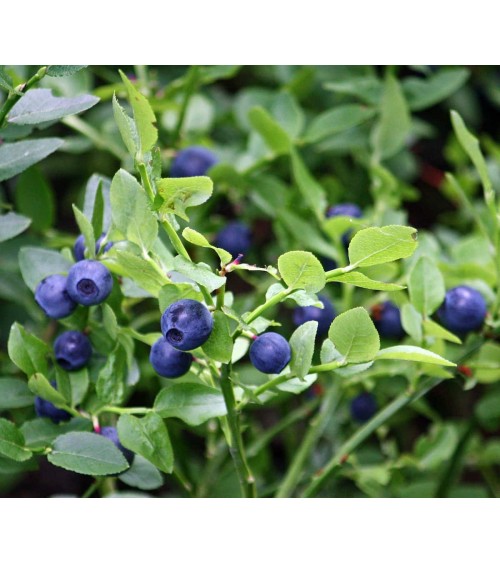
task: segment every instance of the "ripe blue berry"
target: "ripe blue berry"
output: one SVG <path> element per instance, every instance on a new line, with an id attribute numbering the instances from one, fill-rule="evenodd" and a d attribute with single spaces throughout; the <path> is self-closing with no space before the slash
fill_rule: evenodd
<path id="1" fill-rule="evenodd" d="M 439 308 L 437 313 L 440 320 L 447 329 L 458 334 L 465 334 L 468 332 L 478 330 L 482 327 L 487 312 L 487 308 L 485 300 L 481 293 L 471 287 L 463 285 L 455 287 L 447 291 L 443 304 Z"/>
<path id="2" fill-rule="evenodd" d="M 235 221 L 230 223 L 218 232 L 215 241 L 215 246 L 222 248 L 231 254 L 234 259 L 240 254 L 246 255 L 251 246 L 251 231 L 245 224 Z"/>
<path id="3" fill-rule="evenodd" d="M 399 308 L 395 304 L 390 301 L 386 301 L 386 302 L 373 306 L 371 310 L 371 316 L 375 326 L 382 337 L 393 339 L 399 339 L 403 337 L 405 333 L 401 321 L 401 317 Z"/>
<path id="4" fill-rule="evenodd" d="M 102 263 L 92 260 L 82 260 L 73 265 L 69 270 L 67 284 L 67 290 L 70 297 L 78 303 L 87 306 L 98 304 L 102 302 L 108 297 L 111 292 L 113 284 L 113 279 L 108 269 Z"/>
<path id="5" fill-rule="evenodd" d="M 213 325 L 213 317 L 205 305 L 195 300 L 189 299 L 183 299 L 171 304 L 164 312 L 161 319 L 161 328 L 162 332 L 169 344 L 178 350 L 185 351 L 192 350 L 204 344 L 208 339 L 212 331 Z"/>
<path id="6" fill-rule="evenodd" d="M 377 410 L 377 403 L 375 398 L 373 394 L 367 392 L 363 392 L 354 398 L 351 402 L 350 407 L 351 415 L 353 419 L 359 422 L 365 422 L 373 417 Z"/>
<path id="7" fill-rule="evenodd" d="M 193 146 L 182 150 L 178 153 L 171 165 L 170 176 L 175 178 L 178 177 L 185 177 L 202 176 L 206 174 L 207 170 L 213 166 L 218 160 L 214 153 L 204 147 L 198 146 Z"/>
<path id="8" fill-rule="evenodd" d="M 54 351 L 56 360 L 61 367 L 68 371 L 73 371 L 79 369 L 87 364 L 92 354 L 92 350 L 90 342 L 86 335 L 77 331 L 68 331 L 61 334 L 54 342 Z"/>
<path id="9" fill-rule="evenodd" d="M 76 261 L 84 260 L 85 244 L 85 240 L 83 234 L 80 234 L 75 241 L 73 249 L 73 253 Z M 100 237 L 96 240 L 95 249 L 96 254 L 98 254 L 100 250 L 101 244 L 106 235 L 105 233 L 102 233 Z M 103 251 L 106 252 L 113 246 L 113 242 L 108 242 L 104 247 Z"/>
<path id="10" fill-rule="evenodd" d="M 71 414 L 64 410 L 57 407 L 51 402 L 42 398 L 37 396 L 35 398 L 34 405 L 37 416 L 50 418 L 55 424 L 60 422 L 69 420 L 71 418 Z M 56 382 L 51 380 L 51 385 L 57 390 Z"/>
<path id="11" fill-rule="evenodd" d="M 67 278 L 62 275 L 56 274 L 47 277 L 40 282 L 36 288 L 35 295 L 35 300 L 45 313 L 49 317 L 56 319 L 67 317 L 73 312 L 77 305 L 70 297 L 67 291 Z"/>
<path id="12" fill-rule="evenodd" d="M 117 428 L 112 426 L 105 426 L 101 427 L 99 433 L 106 438 L 113 442 L 115 446 L 119 449 L 124 456 L 128 463 L 131 464 L 134 458 L 134 452 L 124 447 L 119 440 Z"/>
<path id="13" fill-rule="evenodd" d="M 251 345 L 249 353 L 251 362 L 255 368 L 264 373 L 271 374 L 276 374 L 281 372 L 289 362 L 291 358 L 291 349 L 287 340 L 282 336 L 274 332 L 267 332 L 257 337 Z"/>
<path id="14" fill-rule="evenodd" d="M 322 336 L 326 335 L 332 322 L 336 316 L 336 312 L 331 302 L 325 296 L 319 296 L 319 300 L 323 303 L 324 307 L 323 309 L 313 306 L 298 307 L 294 309 L 293 316 L 293 321 L 296 326 L 299 326 L 308 321 L 318 321 L 317 335 Z"/>
<path id="15" fill-rule="evenodd" d="M 155 370 L 160 376 L 168 378 L 176 378 L 181 376 L 188 372 L 192 363 L 193 359 L 191 354 L 178 350 L 171 346 L 164 337 L 160 337 L 153 345 L 151 349 L 149 358 L 151 364 Z"/>

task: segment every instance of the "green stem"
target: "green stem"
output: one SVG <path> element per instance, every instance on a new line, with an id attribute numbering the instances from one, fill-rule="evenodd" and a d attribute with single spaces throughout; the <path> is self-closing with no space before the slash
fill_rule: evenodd
<path id="1" fill-rule="evenodd" d="M 7 98 L 0 110 L 0 127 L 2 127 L 10 111 L 21 98 L 23 93 L 25 93 L 41 80 L 45 75 L 47 70 L 46 66 L 39 68 L 36 74 L 31 77 L 27 82 L 16 87 L 13 91 L 9 93 Z"/>
<path id="2" fill-rule="evenodd" d="M 311 482 L 304 492 L 302 496 L 308 498 L 315 496 L 316 494 L 330 477 L 336 474 L 351 453 L 374 432 L 381 426 L 387 422 L 390 418 L 405 406 L 421 397 L 443 381 L 439 379 L 431 378 L 426 380 L 418 389 L 412 393 L 405 392 L 396 398 L 375 416 L 358 430 L 350 439 L 345 442 L 333 458 L 320 470 L 313 477 Z"/>
<path id="3" fill-rule="evenodd" d="M 92 496 L 100 487 L 102 483 L 102 478 L 97 478 L 88 488 L 83 494 L 81 498 L 88 498 Z"/>
<path id="4" fill-rule="evenodd" d="M 317 415 L 313 418 L 296 454 L 276 494 L 276 498 L 289 498 L 299 483 L 303 473 L 305 464 L 310 457 L 311 453 L 319 439 L 320 439 L 336 410 L 341 398 L 340 385 L 335 381 L 328 390 L 324 400 Z"/>
<path id="5" fill-rule="evenodd" d="M 182 471 L 178 466 L 175 466 L 175 467 L 172 474 L 174 477 L 182 487 L 189 496 L 192 496 L 193 491 L 193 487 L 185 475 Z"/>
<path id="6" fill-rule="evenodd" d="M 185 118 L 190 100 L 196 88 L 198 80 L 198 65 L 192 65 L 188 72 L 186 79 L 186 84 L 184 90 L 184 96 L 179 116 L 174 133 L 173 144 L 176 145 L 180 137 Z"/>
<path id="7" fill-rule="evenodd" d="M 328 371 L 332 371 L 338 368 L 346 365 L 344 360 L 340 361 L 334 361 L 329 363 L 312 366 L 311 367 L 308 372 L 308 374 L 318 373 Z"/>
<path id="8" fill-rule="evenodd" d="M 153 202 L 155 198 L 155 193 L 148 174 L 145 165 L 142 161 L 136 164 L 138 170 L 141 177 L 142 182 L 146 192 L 151 202 Z"/>
<path id="9" fill-rule="evenodd" d="M 231 380 L 231 364 L 223 364 L 221 368 L 221 388 L 227 408 L 227 418 L 230 435 L 229 451 L 232 457 L 239 480 L 243 496 L 246 498 L 255 498 L 257 495 L 256 491 L 255 480 L 247 462 L 244 449 L 239 421 L 239 411 L 237 410 L 235 398 Z"/>
<path id="10" fill-rule="evenodd" d="M 106 406 L 102 406 L 95 414 L 96 416 L 103 412 L 109 412 L 119 414 L 147 414 L 153 410 L 151 408 L 141 407 L 124 407 Z"/>
<path id="11" fill-rule="evenodd" d="M 295 290 L 288 288 L 278 293 L 261 305 L 259 306 L 246 317 L 245 322 L 249 324 L 262 315 L 266 310 L 279 303 Z"/>
<path id="12" fill-rule="evenodd" d="M 99 489 L 100 493 L 103 498 L 108 496 L 116 492 L 116 479 L 113 477 L 106 477 L 100 481 L 99 485 Z"/>

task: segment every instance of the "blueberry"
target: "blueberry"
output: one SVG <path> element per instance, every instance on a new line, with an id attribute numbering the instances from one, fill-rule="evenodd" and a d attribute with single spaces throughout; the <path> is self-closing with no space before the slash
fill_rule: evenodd
<path id="1" fill-rule="evenodd" d="M 458 334 L 465 334 L 468 332 L 478 330 L 482 327 L 487 311 L 486 301 L 480 292 L 466 285 L 455 287 L 447 291 L 445 298 L 437 313 L 440 320 L 447 329 Z"/>
<path id="2" fill-rule="evenodd" d="M 87 364 L 92 354 L 92 350 L 90 342 L 86 335 L 77 331 L 68 331 L 61 334 L 54 342 L 54 351 L 56 360 L 61 367 L 68 371 L 73 371 L 79 369 Z"/>
<path id="3" fill-rule="evenodd" d="M 98 304 L 104 301 L 109 295 L 112 289 L 113 283 L 113 279 L 108 269 L 102 263 L 92 260 L 82 260 L 73 265 L 69 271 L 67 283 L 67 290 L 71 299 L 83 305 L 88 306 Z"/>
<path id="4" fill-rule="evenodd" d="M 240 254 L 246 255 L 251 246 L 251 230 L 245 224 L 235 221 L 230 223 L 218 232 L 215 241 L 215 246 L 222 248 L 231 254 L 234 259 Z"/>
<path id="5" fill-rule="evenodd" d="M 319 296 L 319 300 L 323 303 L 324 307 L 323 309 L 313 306 L 298 307 L 294 309 L 293 316 L 293 321 L 296 326 L 299 326 L 308 321 L 318 321 L 318 327 L 317 332 L 318 336 L 323 336 L 327 334 L 332 322 L 336 316 L 336 312 L 331 302 L 325 296 Z"/>
<path id="6" fill-rule="evenodd" d="M 166 339 L 174 348 L 184 351 L 192 350 L 204 344 L 208 339 L 212 331 L 213 325 L 213 317 L 205 305 L 195 300 L 189 299 L 183 299 L 171 304 L 164 312 L 161 319 L 161 330 Z"/>
<path id="7" fill-rule="evenodd" d="M 401 321 L 401 317 L 399 308 L 395 304 L 390 301 L 386 301 L 386 302 L 373 306 L 371 310 L 371 316 L 375 326 L 382 337 L 393 339 L 399 339 L 403 337 L 405 333 Z"/>
<path id="8" fill-rule="evenodd" d="M 267 332 L 257 337 L 251 345 L 249 353 L 251 362 L 255 368 L 264 373 L 271 374 L 276 374 L 281 372 L 290 361 L 291 357 L 291 349 L 287 340 L 282 336 L 274 332 Z"/>
<path id="9" fill-rule="evenodd" d="M 84 253 L 86 249 L 83 233 L 76 238 L 73 249 L 73 253 L 76 261 L 84 260 Z M 102 233 L 100 237 L 96 240 L 95 249 L 96 254 L 98 254 L 101 248 L 101 244 L 105 237 L 107 233 Z M 102 251 L 106 252 L 113 246 L 113 242 L 107 242 Z"/>
<path id="10" fill-rule="evenodd" d="M 69 420 L 71 418 L 71 414 L 66 411 L 62 409 L 57 408 L 53 403 L 40 397 L 35 397 L 34 405 L 37 416 L 50 418 L 55 424 L 60 422 Z M 53 388 L 57 389 L 56 382 L 51 380 L 51 384 Z"/>
<path id="11" fill-rule="evenodd" d="M 177 155 L 172 163 L 170 171 L 170 176 L 175 178 L 178 177 L 184 177 L 203 176 L 218 160 L 214 153 L 204 147 L 198 146 L 193 146 L 179 151 Z"/>
<path id="12" fill-rule="evenodd" d="M 56 274 L 47 277 L 40 282 L 36 288 L 35 295 L 35 300 L 45 313 L 49 317 L 56 319 L 67 317 L 73 312 L 77 305 L 70 297 L 67 291 L 67 278 L 62 275 Z"/>
<path id="13" fill-rule="evenodd" d="M 192 363 L 193 359 L 191 354 L 178 350 L 170 345 L 164 337 L 160 337 L 153 345 L 151 349 L 149 359 L 151 364 L 155 370 L 160 376 L 168 378 L 176 378 L 181 376 L 188 372 Z"/>
<path id="14" fill-rule="evenodd" d="M 362 211 L 359 206 L 353 203 L 345 202 L 347 203 L 342 203 L 329 207 L 325 214 L 327 218 L 339 216 L 347 216 L 355 218 L 362 218 Z M 348 230 L 342 237 L 342 241 L 344 246 L 347 250 L 350 241 L 352 230 Z"/>
<path id="15" fill-rule="evenodd" d="M 110 426 L 105 426 L 100 428 L 100 434 L 114 443 L 114 444 L 121 452 L 124 456 L 128 463 L 131 464 L 134 458 L 134 452 L 124 447 L 121 443 L 119 439 L 118 434 L 116 427 Z"/>
<path id="16" fill-rule="evenodd" d="M 351 402 L 350 407 L 351 415 L 353 419 L 359 422 L 365 422 L 372 418 L 377 410 L 377 405 L 376 400 L 373 394 L 367 392 L 363 392 L 354 398 Z"/>

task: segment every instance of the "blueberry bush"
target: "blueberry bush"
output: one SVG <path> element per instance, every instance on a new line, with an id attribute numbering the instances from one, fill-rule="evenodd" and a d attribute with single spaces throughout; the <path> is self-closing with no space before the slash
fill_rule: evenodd
<path id="1" fill-rule="evenodd" d="M 273 66 L 103 67 L 49 66 L 0 66 L 0 490 L 4 496 L 336 497 L 499 496 L 500 450 L 500 207 L 499 80 L 497 68 Z"/>

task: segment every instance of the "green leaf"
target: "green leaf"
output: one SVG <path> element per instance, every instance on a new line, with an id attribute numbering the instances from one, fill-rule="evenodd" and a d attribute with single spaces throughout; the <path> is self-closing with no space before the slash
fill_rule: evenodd
<path id="1" fill-rule="evenodd" d="M 354 236 L 350 243 L 348 251 L 350 264 L 356 267 L 365 267 L 390 262 L 411 256 L 417 247 L 417 232 L 415 228 L 403 226 L 391 225 L 382 227 L 371 227 L 358 231 Z"/>
<path id="2" fill-rule="evenodd" d="M 26 382 L 20 379 L 12 377 L 0 377 L 0 411 L 5 410 L 25 407 L 33 405 L 34 397 L 30 391 Z"/>
<path id="3" fill-rule="evenodd" d="M 324 85 L 325 89 L 339 93 L 356 97 L 370 104 L 378 104 L 383 94 L 384 88 L 383 84 L 377 76 L 357 76 L 349 79 L 332 82 L 329 82 Z"/>
<path id="4" fill-rule="evenodd" d="M 32 125 L 54 121 L 66 116 L 80 113 L 92 107 L 99 102 L 99 98 L 88 94 L 83 94 L 73 98 L 55 97 L 50 89 L 40 88 L 36 88 L 25 93 L 9 113 L 8 118 L 8 123 L 14 123 L 18 125 Z"/>
<path id="5" fill-rule="evenodd" d="M 104 198 L 102 182 L 99 182 L 95 195 L 94 204 L 91 217 L 91 223 L 95 238 L 97 240 L 103 231 L 104 227 L 105 202 Z"/>
<path id="6" fill-rule="evenodd" d="M 71 432 L 57 437 L 52 445 L 52 449 L 47 458 L 52 464 L 81 474 L 97 476 L 102 475 L 113 475 L 128 469 L 129 465 L 121 452 L 109 439 L 97 434 L 89 432 Z"/>
<path id="7" fill-rule="evenodd" d="M 428 350 L 416 346 L 404 345 L 399 345 L 380 350 L 376 355 L 376 360 L 385 359 L 392 359 L 427 363 L 451 367 L 457 365 L 452 362 L 448 361 L 437 354 Z"/>
<path id="8" fill-rule="evenodd" d="M 411 125 L 411 116 L 405 99 L 402 92 L 400 84 L 392 74 L 388 73 L 384 85 L 384 91 L 380 105 L 380 119 L 377 125 L 374 129 L 371 141 L 376 160 L 379 161 L 393 156 L 402 149 L 410 131 Z"/>
<path id="9" fill-rule="evenodd" d="M 102 320 L 104 328 L 112 340 L 116 340 L 118 331 L 118 325 L 117 321 L 116 316 L 112 308 L 105 302 L 102 306 L 102 310 L 103 318 Z"/>
<path id="10" fill-rule="evenodd" d="M 20 430 L 10 421 L 2 418 L 0 418 L 0 455 L 4 456 L 10 459 L 21 462 L 27 460 L 32 457 L 32 453 L 25 449 L 24 437 Z"/>
<path id="11" fill-rule="evenodd" d="M 325 275 L 322 265 L 316 257 L 309 252 L 303 251 L 292 251 L 281 255 L 278 259 L 278 268 L 282 277 L 289 289 L 303 289 L 311 293 L 317 293 L 324 287 L 326 282 Z"/>
<path id="12" fill-rule="evenodd" d="M 216 247 L 210 244 L 208 240 L 200 233 L 188 227 L 183 230 L 182 235 L 184 239 L 193 244 L 200 247 L 209 248 L 213 249 L 218 255 L 221 261 L 221 264 L 226 264 L 231 262 L 232 258 L 231 254 L 225 250 L 221 248 Z"/>
<path id="13" fill-rule="evenodd" d="M 424 331 L 426 336 L 431 336 L 451 342 L 458 344 L 462 344 L 462 340 L 457 336 L 444 328 L 440 325 L 430 319 L 426 319 L 423 321 L 423 325 Z"/>
<path id="14" fill-rule="evenodd" d="M 43 139 L 28 140 L 11 143 L 6 143 L 0 146 L 0 181 L 8 179 L 18 174 L 46 157 L 61 147 L 64 141 L 56 138 L 47 138 Z"/>
<path id="15" fill-rule="evenodd" d="M 146 97 L 136 89 L 123 72 L 119 71 L 121 77 L 125 85 L 130 103 L 132 107 L 140 144 L 140 151 L 144 154 L 152 149 L 157 140 L 158 136 L 156 125 L 156 117 Z"/>
<path id="16" fill-rule="evenodd" d="M 106 362 L 99 372 L 96 387 L 97 394 L 103 403 L 108 404 L 120 404 L 124 399 L 126 388 L 126 380 L 128 372 L 126 352 L 122 346 L 118 345 L 114 351 L 108 356 Z"/>
<path id="17" fill-rule="evenodd" d="M 457 112 L 452 110 L 451 113 L 451 120 L 456 135 L 462 147 L 472 161 L 480 177 L 484 191 L 484 200 L 496 218 L 495 192 L 489 175 L 486 162 L 480 148 L 478 139 L 467 129 L 461 117 Z"/>
<path id="18" fill-rule="evenodd" d="M 281 127 L 292 139 L 296 139 L 301 134 L 304 124 L 305 119 L 303 110 L 297 102 L 295 98 L 290 91 L 280 91 L 274 95 L 271 107 L 271 112 L 274 118 Z"/>
<path id="19" fill-rule="evenodd" d="M 10 92 L 13 91 L 13 86 L 12 79 L 8 73 L 7 74 L 6 67 L 2 65 L 0 67 L 0 88 L 2 88 Z"/>
<path id="20" fill-rule="evenodd" d="M 291 140 L 287 133 L 275 119 L 262 107 L 254 107 L 249 111 L 248 116 L 250 122 L 252 126 L 262 137 L 269 148 L 276 154 L 285 154 L 289 152 L 292 145 Z"/>
<path id="21" fill-rule="evenodd" d="M 500 391 L 498 389 L 491 391 L 486 395 L 480 398 L 475 405 L 475 414 L 482 426 L 490 430 L 495 430 L 500 424 Z"/>
<path id="22" fill-rule="evenodd" d="M 412 77 L 408 78 L 403 81 L 403 89 L 408 102 L 409 106 L 412 111 L 419 111 L 434 105 L 447 98 L 461 87 L 468 79 L 470 72 L 466 69 L 444 69 L 433 74 L 425 79 Z"/>
<path id="23" fill-rule="evenodd" d="M 160 215 L 168 213 L 175 214 L 188 221 L 190 220 L 186 214 L 186 208 L 202 205 L 211 197 L 213 189 L 213 181 L 208 177 L 202 176 L 187 178 L 164 178 L 157 181 L 157 187 L 158 195 L 163 201 L 159 208 Z"/>
<path id="24" fill-rule="evenodd" d="M 304 201 L 308 208 L 314 212 L 319 221 L 324 220 L 324 212 L 326 208 L 326 195 L 324 189 L 315 179 L 306 167 L 299 154 L 294 148 L 291 152 L 292 170 L 294 180 L 298 187 Z"/>
<path id="25" fill-rule="evenodd" d="M 113 101 L 112 99 L 113 107 L 114 117 L 125 145 L 130 155 L 134 158 L 138 152 L 140 140 L 139 139 L 136 125 L 133 119 L 128 116 L 124 109 L 117 100 L 115 94 L 113 94 Z"/>
<path id="26" fill-rule="evenodd" d="M 50 65 L 47 69 L 47 75 L 55 77 L 68 76 L 72 75 L 85 68 L 89 65 Z"/>
<path id="27" fill-rule="evenodd" d="M 9 212 L 6 214 L 0 216 L 0 243 L 15 237 L 27 229 L 31 223 L 31 219 L 13 212 Z"/>
<path id="28" fill-rule="evenodd" d="M 363 307 L 358 307 L 347 311 L 337 316 L 331 324 L 328 335 L 338 351 L 344 358 L 346 363 L 361 363 L 368 362 L 374 359 L 380 348 L 380 340 L 379 335 L 367 311 Z"/>
<path id="29" fill-rule="evenodd" d="M 228 320 L 225 314 L 216 310 L 213 315 L 214 322 L 213 329 L 208 340 L 202 347 L 203 351 L 213 360 L 225 363 L 230 362 L 232 355 L 233 343 L 229 326 Z"/>
<path id="30" fill-rule="evenodd" d="M 352 230 L 352 227 L 362 227 L 364 223 L 363 219 L 358 219 L 348 216 L 335 216 L 330 218 L 323 220 L 321 225 L 323 230 L 327 233 L 332 240 L 338 239 L 349 230 Z"/>
<path id="31" fill-rule="evenodd" d="M 417 465 L 421 470 L 426 471 L 439 468 L 444 462 L 450 458 L 458 445 L 459 437 L 456 427 L 449 423 L 433 426 L 430 434 L 425 436 L 421 436 L 417 441 L 415 448 L 415 454 L 419 460 Z"/>
<path id="32" fill-rule="evenodd" d="M 55 210 L 54 195 L 50 186 L 42 174 L 38 171 L 35 166 L 24 171 L 19 178 L 15 188 L 14 195 L 17 209 L 24 215 L 31 218 L 33 228 L 39 231 L 44 231 L 53 225 Z"/>
<path id="33" fill-rule="evenodd" d="M 175 417 L 179 418 L 189 425 L 196 426 L 201 424 L 212 418 L 226 415 L 227 411 L 223 396 L 219 390 L 197 383 L 181 383 L 162 389 L 157 396 L 154 405 L 154 410 L 161 416 L 165 418 Z"/>
<path id="34" fill-rule="evenodd" d="M 103 262 L 110 270 L 118 275 L 130 278 L 138 285 L 152 295 L 157 297 L 161 287 L 169 281 L 167 277 L 162 275 L 152 264 L 141 257 L 136 255 L 131 252 L 120 250 L 115 250 L 110 257 Z"/>
<path id="35" fill-rule="evenodd" d="M 111 182 L 109 178 L 97 174 L 93 174 L 88 181 L 86 186 L 83 210 L 85 215 L 93 224 L 96 237 L 100 236 L 101 232 L 109 230 L 111 223 L 110 186 Z M 103 204 L 103 211 L 102 226 L 100 230 L 96 229 L 94 217 L 96 210 L 101 204 L 98 200 L 99 198 L 99 188 L 102 192 Z"/>
<path id="36" fill-rule="evenodd" d="M 405 303 L 401 308 L 401 319 L 402 325 L 406 333 L 410 335 L 417 343 L 421 343 L 423 336 L 423 332 L 422 315 L 417 311 L 413 305 L 409 303 Z"/>
<path id="37" fill-rule="evenodd" d="M 201 263 L 193 263 L 179 255 L 174 258 L 174 270 L 188 277 L 206 288 L 210 292 L 214 291 L 225 284 L 226 280 L 225 276 L 219 276 L 213 273 L 208 265 Z"/>
<path id="38" fill-rule="evenodd" d="M 10 358 L 15 364 L 20 369 L 29 376 L 39 371 L 43 373 L 47 373 L 47 356 L 49 352 L 49 346 L 35 336 L 29 333 L 18 323 L 14 323 L 11 328 L 8 341 L 8 353 Z"/>
<path id="39" fill-rule="evenodd" d="M 31 376 L 28 382 L 29 389 L 36 395 L 54 404 L 56 407 L 61 408 L 67 406 L 67 402 L 62 393 L 52 387 L 52 385 L 44 375 L 40 373 L 36 373 Z"/>
<path id="40" fill-rule="evenodd" d="M 150 250 L 158 234 L 158 223 L 151 209 L 148 198 L 142 187 L 132 175 L 122 169 L 114 175 L 111 185 L 110 196 L 113 222 L 120 231 L 126 236 L 129 241 L 138 245 L 144 250 Z"/>
<path id="41" fill-rule="evenodd" d="M 493 342 L 486 342 L 481 348 L 476 360 L 468 364 L 474 371 L 474 376 L 478 382 L 487 384 L 496 382 L 500 380 L 500 372 L 499 368 L 500 364 L 500 345 Z"/>
<path id="42" fill-rule="evenodd" d="M 72 207 L 75 218 L 80 230 L 84 237 L 87 258 L 91 259 L 95 259 L 96 254 L 95 250 L 96 242 L 93 228 L 91 223 L 83 213 L 72 203 Z"/>
<path id="43" fill-rule="evenodd" d="M 435 263 L 430 257 L 422 255 L 418 259 L 414 264 L 410 272 L 408 280 L 408 287 L 411 303 L 424 317 L 428 317 L 440 306 L 444 299 L 446 290 L 443 277 Z"/>
<path id="44" fill-rule="evenodd" d="M 82 403 L 88 390 L 89 384 L 89 377 L 88 370 L 85 368 L 75 371 L 64 374 L 69 378 L 70 395 L 70 402 L 72 406 L 78 405 Z"/>
<path id="45" fill-rule="evenodd" d="M 320 114 L 313 119 L 306 131 L 304 141 L 311 143 L 318 142 L 324 138 L 346 130 L 356 126 L 372 118 L 376 113 L 375 109 L 358 104 L 344 104 Z"/>
<path id="46" fill-rule="evenodd" d="M 117 426 L 120 440 L 123 446 L 142 456 L 153 464 L 162 471 L 170 474 L 173 470 L 174 456 L 168 433 L 162 418 L 158 414 L 151 412 L 141 419 L 131 415 L 125 414 L 120 417 Z"/>
<path id="47" fill-rule="evenodd" d="M 203 301 L 203 295 L 193 287 L 193 285 L 189 283 L 176 283 L 174 284 L 169 284 L 162 287 L 159 293 L 159 308 L 162 313 L 172 303 L 181 299 L 192 299 L 200 301 Z"/>
<path id="48" fill-rule="evenodd" d="M 293 333 L 289 341 L 292 353 L 291 355 L 290 368 L 292 375 L 303 382 L 312 364 L 316 336 L 318 324 L 317 321 L 308 321 L 297 328 Z"/>
<path id="49" fill-rule="evenodd" d="M 340 273 L 334 277 L 328 278 L 327 282 L 335 282 L 344 283 L 367 289 L 390 292 L 393 291 L 397 291 L 405 289 L 405 286 L 397 284 L 378 281 L 370 278 L 360 272 L 352 272 Z"/>
<path id="50" fill-rule="evenodd" d="M 156 467 L 140 455 L 135 455 L 130 469 L 118 476 L 119 480 L 131 487 L 143 490 L 153 490 L 163 486 L 163 477 Z"/>
<path id="51" fill-rule="evenodd" d="M 73 263 L 65 258 L 63 255 L 55 251 L 37 247 L 28 247 L 22 247 L 19 253 L 19 263 L 22 276 L 27 286 L 34 292 L 39 282 L 48 276 L 54 274 L 66 274 Z"/>

